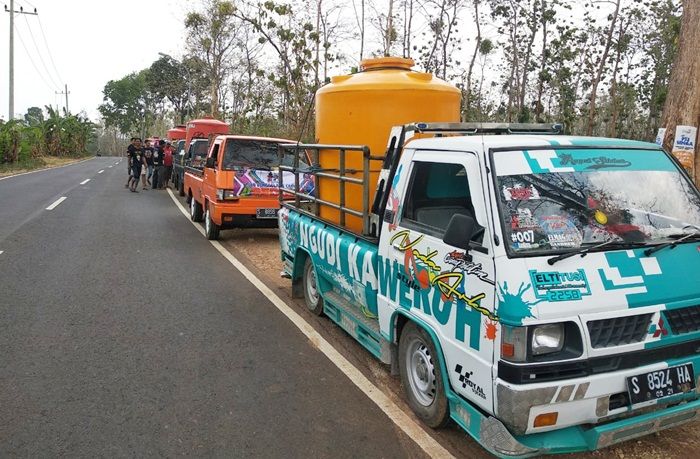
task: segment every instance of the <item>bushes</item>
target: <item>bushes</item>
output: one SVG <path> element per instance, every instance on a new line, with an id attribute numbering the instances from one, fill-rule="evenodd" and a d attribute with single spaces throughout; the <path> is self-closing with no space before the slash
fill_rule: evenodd
<path id="1" fill-rule="evenodd" d="M 33 162 L 43 156 L 72 157 L 83 156 L 88 153 L 95 153 L 89 149 L 94 148 L 96 135 L 95 125 L 82 115 L 63 115 L 47 106 L 48 119 L 26 116 L 24 120 L 13 120 L 4 123 L 0 120 L 0 164 L 27 163 Z"/>

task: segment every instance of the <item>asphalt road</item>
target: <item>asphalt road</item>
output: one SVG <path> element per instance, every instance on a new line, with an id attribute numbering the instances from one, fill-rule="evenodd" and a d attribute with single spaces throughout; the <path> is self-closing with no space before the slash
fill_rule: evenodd
<path id="1" fill-rule="evenodd" d="M 117 159 L 103 157 L 66 167 L 0 180 L 0 443 L 0 457 L 95 456 L 124 457 L 192 455 L 226 457 L 421 457 L 421 451 L 254 287 L 223 258 L 179 212 L 166 192 L 150 190 L 135 194 L 124 189 L 126 164 L 113 165 Z M 50 211 L 45 209 L 62 196 L 67 198 Z"/>

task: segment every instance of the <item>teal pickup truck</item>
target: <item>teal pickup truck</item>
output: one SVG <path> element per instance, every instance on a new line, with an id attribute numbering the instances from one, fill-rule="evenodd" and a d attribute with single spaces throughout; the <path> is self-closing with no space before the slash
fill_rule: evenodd
<path id="1" fill-rule="evenodd" d="M 673 157 L 654 144 L 616 139 L 558 136 L 553 126 L 478 124 L 418 124 L 393 128 L 378 183 L 363 183 L 366 212 L 360 214 L 340 205 L 286 187 L 279 217 L 281 256 L 295 295 L 304 298 L 309 310 L 329 317 L 400 376 L 409 406 L 426 425 L 439 428 L 451 419 L 489 451 L 498 457 L 528 457 L 543 454 L 594 450 L 700 419 L 700 193 Z M 316 151 L 342 150 L 341 158 L 372 154 L 362 146 L 285 145 L 280 154 L 297 156 Z M 323 206 L 363 218 L 362 232 L 320 217 Z M 334 172 L 314 165 L 302 171 L 342 182 L 347 180 L 342 162 Z M 284 170 L 302 174 L 292 166 Z"/>

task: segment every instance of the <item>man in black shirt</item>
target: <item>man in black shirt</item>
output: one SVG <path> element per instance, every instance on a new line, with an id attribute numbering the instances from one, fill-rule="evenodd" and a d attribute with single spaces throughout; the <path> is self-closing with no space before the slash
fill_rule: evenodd
<path id="1" fill-rule="evenodd" d="M 154 149 L 151 145 L 151 141 L 146 139 L 146 144 L 144 150 L 144 156 L 145 162 L 147 169 L 147 173 L 146 180 L 149 186 L 152 186 L 151 179 L 153 175 L 154 167 L 153 157 L 154 153 Z M 143 184 L 144 189 L 146 189 L 146 183 Z"/>
<path id="2" fill-rule="evenodd" d="M 136 137 L 128 148 L 127 153 L 131 167 L 131 178 L 129 184 L 130 191 L 137 192 L 136 190 L 144 161 L 143 156 L 143 149 L 141 145 L 141 139 Z"/>
<path id="3" fill-rule="evenodd" d="M 153 176 L 153 189 L 163 189 L 164 179 L 164 169 L 163 165 L 164 153 L 164 149 L 165 141 L 161 139 L 154 153 L 153 157 L 153 161 L 155 169 Z"/>

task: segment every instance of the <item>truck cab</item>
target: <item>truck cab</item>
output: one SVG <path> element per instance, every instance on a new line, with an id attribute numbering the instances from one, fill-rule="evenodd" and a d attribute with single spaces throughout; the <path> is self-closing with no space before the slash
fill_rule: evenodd
<path id="1" fill-rule="evenodd" d="M 184 185 L 190 206 L 192 221 L 204 220 L 207 239 L 218 239 L 219 230 L 238 227 L 277 228 L 277 215 L 279 208 L 279 168 L 280 162 L 278 150 L 280 144 L 290 142 L 289 140 L 272 138 L 228 135 L 221 135 L 216 137 L 200 167 L 196 166 L 197 162 L 193 159 L 191 166 L 186 168 Z M 313 191 L 313 184 L 301 188 L 306 191 Z"/>
<path id="2" fill-rule="evenodd" d="M 352 231 L 338 221 L 325 220 L 316 209 L 326 204 L 306 197 L 285 201 L 280 216 L 282 259 L 296 295 L 304 297 L 310 310 L 327 315 L 382 361 L 399 371 L 409 405 L 428 426 L 440 427 L 450 418 L 497 456 L 526 457 L 547 453 L 593 450 L 700 418 L 700 193 L 673 157 L 654 144 L 626 140 L 545 135 L 532 126 L 419 124 L 393 129 L 375 194 L 365 191 L 362 232 Z M 328 150 L 329 145 L 286 146 L 291 153 L 296 148 Z M 416 134 L 441 136 L 411 139 Z"/>

